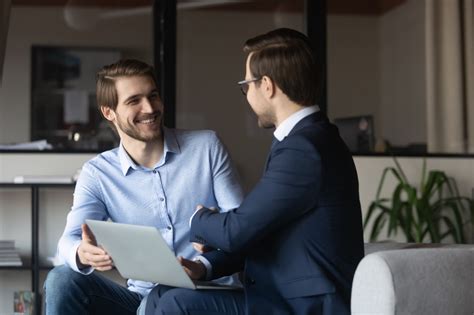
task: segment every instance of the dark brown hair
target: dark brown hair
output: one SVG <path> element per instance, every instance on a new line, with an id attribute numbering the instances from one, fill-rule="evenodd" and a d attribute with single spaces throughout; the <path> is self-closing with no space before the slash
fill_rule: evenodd
<path id="1" fill-rule="evenodd" d="M 114 63 L 103 67 L 97 74 L 96 90 L 97 100 L 97 105 L 99 109 L 103 106 L 108 107 L 115 111 L 118 104 L 118 97 L 115 84 L 115 80 L 120 77 L 146 76 L 152 78 L 156 86 L 158 86 L 154 69 L 153 67 L 141 61 L 132 59 L 124 59 Z"/>
<path id="2" fill-rule="evenodd" d="M 319 86 L 319 66 L 317 63 L 314 51 L 307 37 L 303 34 L 295 30 L 284 28 L 280 28 L 247 40 L 244 47 L 247 56 L 251 55 L 249 65 L 250 71 L 254 78 L 259 78 L 263 76 L 269 76 L 273 81 L 291 101 L 304 106 L 316 105 Z"/>

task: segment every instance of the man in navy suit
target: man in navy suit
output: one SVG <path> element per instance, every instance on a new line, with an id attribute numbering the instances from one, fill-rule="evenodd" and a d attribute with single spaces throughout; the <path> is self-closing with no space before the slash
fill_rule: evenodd
<path id="1" fill-rule="evenodd" d="M 217 249 L 204 252 L 198 261 L 180 260 L 188 274 L 195 279 L 212 279 L 243 270 L 244 292 L 195 291 L 157 286 L 148 298 L 147 311 L 151 314 L 205 314 L 211 311 L 215 313 L 278 314 L 349 314 L 352 279 L 357 265 L 363 256 L 362 222 L 356 170 L 350 153 L 339 135 L 337 128 L 331 124 L 316 104 L 319 73 L 314 53 L 306 36 L 291 29 L 278 29 L 246 41 L 244 50 L 247 54 L 245 79 L 239 83 L 258 119 L 259 127 L 275 128 L 274 139 L 263 176 L 238 209 L 223 213 L 203 207 L 198 208 L 191 220 L 191 233 L 198 242 Z M 205 251 L 205 247 L 195 244 L 196 249 Z"/>

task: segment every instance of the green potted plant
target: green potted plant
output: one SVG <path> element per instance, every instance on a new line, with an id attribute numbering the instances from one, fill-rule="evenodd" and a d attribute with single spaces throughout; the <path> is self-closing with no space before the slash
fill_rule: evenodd
<path id="1" fill-rule="evenodd" d="M 428 242 L 439 243 L 450 235 L 455 243 L 466 243 L 466 227 L 472 227 L 474 215 L 474 199 L 460 195 L 455 180 L 439 170 L 432 170 L 427 173 L 425 158 L 423 161 L 422 174 L 419 188 L 409 183 L 396 157 L 394 157 L 395 167 L 385 167 L 377 191 L 375 200 L 370 205 L 364 221 L 364 230 L 368 227 L 368 223 L 373 220 L 370 236 L 370 241 L 376 241 L 383 228 L 388 223 L 387 237 L 397 234 L 400 229 L 408 242 Z M 386 177 L 390 174 L 396 178 L 396 186 L 390 198 L 382 198 L 381 193 Z"/>

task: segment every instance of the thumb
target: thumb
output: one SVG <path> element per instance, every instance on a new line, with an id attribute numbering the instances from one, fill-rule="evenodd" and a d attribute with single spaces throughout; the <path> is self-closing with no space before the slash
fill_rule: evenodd
<path id="1" fill-rule="evenodd" d="M 82 224 L 81 226 L 82 232 L 82 239 L 88 243 L 89 243 L 96 246 L 97 244 L 96 240 L 94 235 L 90 229 L 86 224 Z"/>

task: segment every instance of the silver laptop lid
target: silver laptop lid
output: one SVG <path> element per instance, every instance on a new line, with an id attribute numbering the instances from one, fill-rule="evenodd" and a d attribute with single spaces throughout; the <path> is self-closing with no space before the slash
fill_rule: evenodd
<path id="1" fill-rule="evenodd" d="M 117 269 L 122 277 L 152 282 L 172 286 L 192 289 L 196 289 L 196 287 L 162 237 L 159 231 L 154 227 L 125 224 L 92 220 L 86 220 L 86 222 L 94 234 L 99 245 L 102 245 L 112 258 Z"/>

